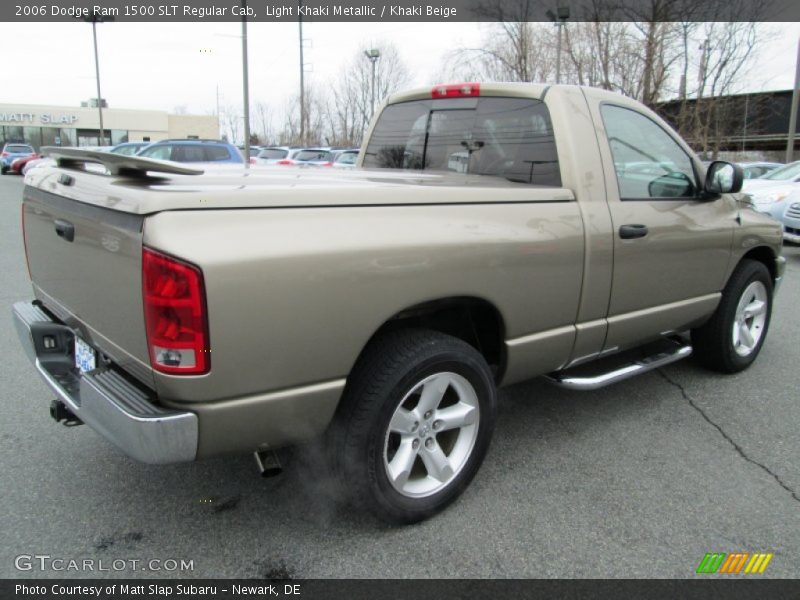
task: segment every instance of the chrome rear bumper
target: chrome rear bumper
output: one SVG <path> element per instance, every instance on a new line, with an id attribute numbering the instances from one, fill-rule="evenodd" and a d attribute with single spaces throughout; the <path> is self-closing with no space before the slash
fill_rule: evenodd
<path id="1" fill-rule="evenodd" d="M 162 464 L 191 461 L 196 458 L 198 441 L 198 419 L 194 413 L 166 410 L 154 404 L 148 394 L 111 368 L 101 367 L 81 375 L 76 373 L 73 356 L 74 332 L 68 327 L 53 320 L 37 305 L 27 302 L 18 302 L 12 307 L 15 327 L 25 352 L 47 384 L 72 413 L 136 460 L 153 464 Z"/>

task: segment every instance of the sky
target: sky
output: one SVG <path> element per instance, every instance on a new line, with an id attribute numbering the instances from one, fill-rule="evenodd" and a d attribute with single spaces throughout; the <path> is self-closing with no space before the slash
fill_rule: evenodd
<path id="1" fill-rule="evenodd" d="M 242 106 L 241 23 L 136 23 L 114 22 L 98 25 L 102 94 L 112 108 L 173 110 L 178 106 L 193 114 L 213 114 L 219 96 L 221 105 Z M 0 34 L 4 47 L 17 49 L 14 56 L 6 52 L 0 76 L 0 102 L 79 106 L 81 101 L 96 96 L 91 25 L 82 23 L 0 23 Z M 478 47 L 490 25 L 475 23 L 304 23 L 306 75 L 323 93 L 326 84 L 370 42 L 392 41 L 412 74 L 412 86 L 437 84 L 443 59 L 454 47 Z M 251 104 L 264 101 L 278 112 L 299 89 L 298 23 L 258 23 L 248 24 Z M 792 88 L 800 23 L 764 23 L 765 42 L 742 92 Z"/>

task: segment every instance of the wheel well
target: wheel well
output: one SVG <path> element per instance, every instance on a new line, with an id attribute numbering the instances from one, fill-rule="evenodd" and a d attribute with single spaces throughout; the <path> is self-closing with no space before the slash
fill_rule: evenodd
<path id="1" fill-rule="evenodd" d="M 763 246 L 750 249 L 742 258 L 742 260 L 746 259 L 750 259 L 758 261 L 764 264 L 770 273 L 773 283 L 777 276 L 775 260 L 775 255 L 770 248 Z"/>
<path id="2" fill-rule="evenodd" d="M 505 367 L 505 332 L 502 316 L 494 305 L 482 299 L 467 297 L 457 297 L 426 302 L 404 309 L 386 321 L 378 330 L 373 337 L 388 331 L 411 327 L 420 327 L 437 331 L 459 338 L 476 348 L 484 357 L 498 382 L 501 378 Z"/>

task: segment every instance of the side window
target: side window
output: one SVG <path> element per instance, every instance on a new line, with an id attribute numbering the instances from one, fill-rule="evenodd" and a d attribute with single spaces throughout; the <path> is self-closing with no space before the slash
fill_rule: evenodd
<path id="1" fill-rule="evenodd" d="M 217 161 L 227 161 L 231 159 L 230 154 L 227 147 L 222 146 L 210 145 L 204 147 L 205 155 L 205 160 L 210 162 Z"/>
<path id="2" fill-rule="evenodd" d="M 198 145 L 190 145 L 177 145 L 174 150 L 173 155 L 173 160 L 180 162 L 202 162 L 206 159 L 202 147 Z"/>
<path id="3" fill-rule="evenodd" d="M 649 118 L 633 110 L 612 105 L 602 105 L 601 111 L 614 163 L 621 199 L 626 200 L 658 198 L 663 199 L 672 198 L 695 197 L 697 190 L 697 184 L 691 159 L 676 141 L 663 129 Z"/>

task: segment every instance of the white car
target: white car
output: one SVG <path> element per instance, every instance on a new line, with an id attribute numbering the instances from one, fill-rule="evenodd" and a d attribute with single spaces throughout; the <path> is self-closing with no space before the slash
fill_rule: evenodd
<path id="1" fill-rule="evenodd" d="M 304 149 L 302 147 L 276 146 L 262 148 L 256 156 L 256 164 L 265 165 L 291 165 L 295 164 L 293 158 Z"/>
<path id="2" fill-rule="evenodd" d="M 778 220 L 783 220 L 788 204 L 798 201 L 800 194 L 800 160 L 783 166 L 759 178 L 745 180 L 742 190 L 750 196 L 756 210 L 769 215 Z"/>
<path id="3" fill-rule="evenodd" d="M 355 168 L 359 153 L 358 148 L 336 152 L 333 160 L 332 167 L 340 169 L 350 169 Z"/>

